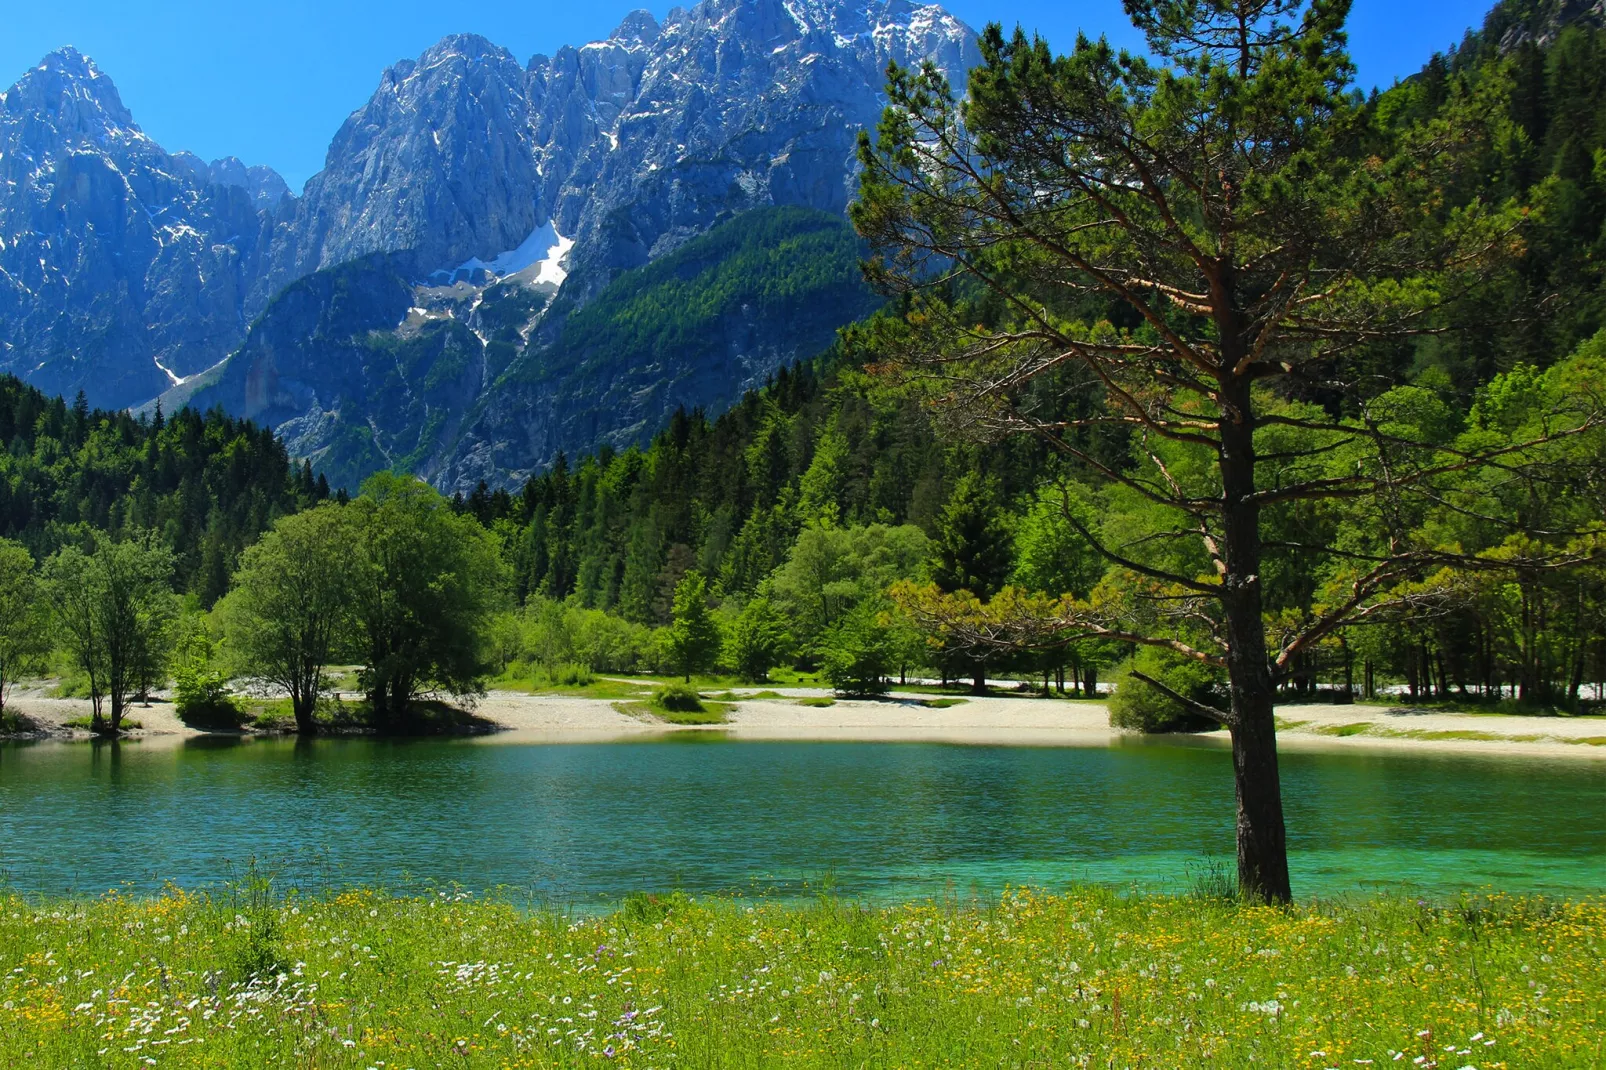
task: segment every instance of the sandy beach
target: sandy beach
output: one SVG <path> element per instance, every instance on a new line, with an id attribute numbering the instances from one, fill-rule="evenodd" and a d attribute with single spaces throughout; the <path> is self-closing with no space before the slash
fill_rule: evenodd
<path id="1" fill-rule="evenodd" d="M 725 725 L 675 726 L 649 716 L 622 712 L 616 700 L 571 695 L 492 691 L 474 703 L 474 714 L 501 730 L 482 738 L 497 742 L 569 742 L 621 740 L 675 732 L 720 732 L 731 738 L 761 740 L 936 742 L 982 745 L 1107 746 L 1136 738 L 1109 726 L 1104 703 L 996 695 L 969 698 L 942 709 L 928 705 L 932 696 L 896 692 L 883 699 L 836 699 L 829 705 L 804 705 L 801 700 L 829 699 L 829 691 L 804 688 L 763 689 L 775 697 L 743 699 L 758 688 L 737 691 Z M 1279 737 L 1284 748 L 1405 750 L 1421 752 L 1606 760 L 1606 717 L 1541 717 L 1455 713 L 1370 705 L 1302 704 L 1278 707 Z M 36 738 L 70 738 L 88 734 L 67 724 L 89 716 L 88 701 L 50 698 L 40 689 L 16 689 L 7 705 L 33 723 Z M 206 734 L 183 724 L 165 700 L 132 706 L 127 715 L 140 725 L 133 736 L 178 738 Z M 1225 732 L 1189 737 L 1206 745 L 1226 743 Z"/>

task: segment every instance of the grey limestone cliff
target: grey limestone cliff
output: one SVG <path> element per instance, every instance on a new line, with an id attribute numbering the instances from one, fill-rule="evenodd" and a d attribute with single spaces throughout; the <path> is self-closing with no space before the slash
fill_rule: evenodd
<path id="1" fill-rule="evenodd" d="M 862 289 L 831 290 L 854 251 L 849 237 L 826 237 L 818 220 L 763 215 L 784 208 L 822 213 L 839 232 L 855 186 L 854 139 L 879 117 L 886 64 L 936 62 L 957 84 L 977 58 L 973 33 L 937 6 L 900 0 L 708 0 L 663 18 L 635 11 L 606 39 L 522 62 L 481 36 L 454 35 L 384 72 L 374 93 L 334 134 L 323 170 L 295 197 L 270 170 L 165 151 L 141 133 L 108 80 L 76 52 L 55 53 L 0 100 L 0 367 L 57 391 L 87 390 L 96 404 L 137 405 L 168 389 L 166 402 L 220 403 L 279 428 L 294 450 L 347 477 L 384 464 L 410 468 L 447 485 L 480 478 L 503 480 L 546 464 L 555 452 L 648 434 L 669 404 L 720 408 L 784 362 L 808 355 L 867 307 Z M 620 288 L 679 285 L 637 272 L 721 227 L 735 228 L 685 261 L 710 280 L 706 249 L 727 250 L 784 277 L 793 299 L 768 303 L 727 294 L 720 320 L 704 324 L 717 345 L 681 336 L 678 351 L 578 349 L 567 324 L 596 301 L 637 314 L 656 299 Z M 804 249 L 831 261 L 818 272 L 796 274 L 783 251 Z M 761 217 L 762 246 L 729 237 Z M 834 293 L 826 308 L 803 296 Z"/>
<path id="2" fill-rule="evenodd" d="M 282 203 L 284 183 L 268 170 L 225 167 L 227 178 L 216 178 L 193 157 L 171 156 L 138 128 L 111 81 L 80 53 L 66 48 L 49 56 L 0 97 L 0 366 L 47 390 L 70 395 L 83 389 L 97 405 L 133 405 L 221 360 L 242 340 L 248 322 L 246 292 L 260 275 L 274 212 Z M 273 189 L 281 192 L 272 209 L 263 207 Z"/>

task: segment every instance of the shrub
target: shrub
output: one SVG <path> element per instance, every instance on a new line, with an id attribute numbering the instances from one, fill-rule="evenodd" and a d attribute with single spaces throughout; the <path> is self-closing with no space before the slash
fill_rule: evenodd
<path id="1" fill-rule="evenodd" d="M 893 666 L 890 635 L 878 606 L 872 601 L 867 601 L 848 614 L 845 619 L 828 633 L 821 652 L 821 671 L 837 693 L 852 695 L 883 694 L 887 689 L 886 679 Z"/>
<path id="2" fill-rule="evenodd" d="M 1131 675 L 1134 670 L 1160 681 L 1168 687 L 1194 701 L 1220 708 L 1227 696 L 1218 670 L 1155 647 L 1142 647 L 1133 659 L 1116 672 L 1116 689 L 1108 701 L 1109 719 L 1112 726 L 1150 733 L 1207 731 L 1219 727 L 1216 722 L 1191 711 L 1149 684 Z"/>
<path id="3" fill-rule="evenodd" d="M 567 662 L 544 667 L 543 674 L 546 680 L 551 686 L 567 686 L 582 687 L 592 684 L 595 678 L 589 665 Z"/>
<path id="4" fill-rule="evenodd" d="M 214 664 L 217 646 L 197 615 L 185 615 L 176 624 L 173 688 L 172 695 L 176 714 L 184 723 L 193 727 L 236 729 L 244 723 L 245 715 L 242 705 L 228 685 L 228 675 Z"/>
<path id="5" fill-rule="evenodd" d="M 749 602 L 732 625 L 726 641 L 726 658 L 741 679 L 751 682 L 762 682 L 768 679 L 769 670 L 783 660 L 791 644 L 785 629 L 785 622 L 768 598 L 758 597 Z"/>
<path id="6" fill-rule="evenodd" d="M 221 671 L 192 664 L 179 666 L 174 679 L 173 700 L 176 714 L 185 724 L 197 727 L 217 727 L 238 728 L 243 722 L 244 714 L 240 703 L 229 688 L 227 678 Z"/>
<path id="7" fill-rule="evenodd" d="M 652 703 L 665 710 L 675 712 L 703 712 L 705 708 L 697 691 L 682 683 L 671 683 L 660 688 L 653 694 Z"/>

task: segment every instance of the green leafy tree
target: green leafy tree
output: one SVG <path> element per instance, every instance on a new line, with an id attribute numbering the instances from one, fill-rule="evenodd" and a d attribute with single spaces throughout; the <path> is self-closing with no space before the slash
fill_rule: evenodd
<path id="1" fill-rule="evenodd" d="M 1110 564 L 1081 533 L 1099 526 L 1099 504 L 1091 488 L 1084 484 L 1064 482 L 1043 486 L 1015 530 L 1013 582 L 1029 590 L 1055 595 L 1070 593 L 1085 597 L 1097 585 Z"/>
<path id="2" fill-rule="evenodd" d="M 674 589 L 672 621 L 665 638 L 672 663 L 688 683 L 693 672 L 701 672 L 711 667 L 720 650 L 720 635 L 709 607 L 706 581 L 700 572 L 689 571 L 679 582 Z"/>
<path id="3" fill-rule="evenodd" d="M 1060 481 L 1042 486 L 1015 531 L 1013 582 L 1029 591 L 1056 596 L 1066 594 L 1085 597 L 1097 586 L 1110 564 L 1080 532 L 1100 526 L 1098 498 L 1093 489 L 1082 483 Z M 1048 673 L 1069 669 L 1086 697 L 1096 697 L 1099 668 L 1118 656 L 1110 643 L 1085 639 L 1069 639 L 1064 643 L 1041 651 L 1039 665 L 1045 673 L 1045 692 Z"/>
<path id="4" fill-rule="evenodd" d="M 848 613 L 866 600 L 876 598 L 897 580 L 923 577 L 931 542 L 917 526 L 875 524 L 848 528 L 813 526 L 799 532 L 782 566 L 775 571 L 771 580 L 776 604 L 786 614 L 806 656 L 816 657 L 823 637 Z"/>
<path id="5" fill-rule="evenodd" d="M 356 538 L 352 565 L 356 629 L 366 661 L 360 675 L 376 724 L 387 730 L 400 726 L 417 697 L 436 690 L 460 695 L 477 692 L 488 666 L 488 629 L 505 600 L 506 570 L 493 537 L 470 516 L 454 514 L 447 499 L 415 477 L 382 472 L 365 481 L 361 494 L 348 505 Z"/>
<path id="6" fill-rule="evenodd" d="M 799 482 L 799 500 L 796 513 L 804 523 L 828 526 L 839 523 L 842 470 L 848 458 L 849 450 L 847 439 L 832 425 L 827 428 L 818 441 L 810 466 L 803 474 Z"/>
<path id="7" fill-rule="evenodd" d="M 356 522 L 359 512 L 349 507 L 330 503 L 279 520 L 257 543 L 246 550 L 234 579 L 234 589 L 220 606 L 232 655 L 243 673 L 283 689 L 289 695 L 298 732 L 309 736 L 316 731 L 315 708 L 328 683 L 324 671 L 350 638 L 360 600 L 352 564 L 353 549 L 361 544 Z"/>
<path id="8" fill-rule="evenodd" d="M 203 727 L 237 728 L 241 720 L 241 708 L 229 685 L 229 675 L 219 663 L 218 652 L 219 645 L 202 613 L 192 611 L 182 614 L 169 630 L 170 658 L 173 680 L 172 695 L 175 714 L 187 724 Z"/>
<path id="9" fill-rule="evenodd" d="M 858 695 L 881 694 L 887 690 L 887 677 L 895 667 L 894 638 L 888 625 L 887 616 L 892 607 L 883 597 L 860 602 L 830 629 L 822 646 L 821 671 L 837 693 Z"/>
<path id="10" fill-rule="evenodd" d="M 726 642 L 726 660 L 742 679 L 753 682 L 767 681 L 769 671 L 783 660 L 791 646 L 791 638 L 786 629 L 786 622 L 768 596 L 760 595 L 747 603 L 732 623 Z"/>
<path id="11" fill-rule="evenodd" d="M 48 630 L 44 616 L 44 604 L 34 559 L 25 547 L 10 540 L 0 539 L 0 714 L 5 711 L 5 701 L 11 687 L 19 677 L 32 669 L 48 648 Z"/>
<path id="12" fill-rule="evenodd" d="M 1121 485 L 1157 508 L 1139 542 L 1107 543 L 1089 528 L 1081 533 L 1170 614 L 1141 629 L 1086 602 L 1061 600 L 1064 631 L 1163 647 L 1226 671 L 1229 702 L 1222 709 L 1170 694 L 1193 712 L 1220 720 L 1232 732 L 1240 887 L 1248 898 L 1291 898 L 1273 711 L 1276 688 L 1301 657 L 1358 614 L 1376 613 L 1395 585 L 1433 563 L 1466 558 L 1383 521 L 1365 547 L 1347 549 L 1332 598 L 1268 640 L 1263 521 L 1305 503 L 1344 501 L 1386 514 L 1401 497 L 1421 496 L 1437 475 L 1496 461 L 1494 450 L 1451 452 L 1376 431 L 1374 422 L 1333 418 L 1340 398 L 1359 411 L 1373 392 L 1360 355 L 1434 328 L 1446 303 L 1479 287 L 1512 259 L 1517 215 L 1471 201 L 1452 213 L 1439 212 L 1440 191 L 1461 158 L 1429 147 L 1458 143 L 1444 127 L 1402 141 L 1383 164 L 1369 142 L 1344 43 L 1347 0 L 1128 0 L 1127 10 L 1146 38 L 1153 61 L 1082 38 L 1069 55 L 1054 56 L 1046 42 L 989 26 L 962 106 L 936 68 L 891 71 L 888 108 L 876 144 L 861 140 L 862 186 L 852 217 L 876 251 L 869 271 L 909 314 L 876 322 L 861 336 L 887 366 L 938 378 L 948 408 L 993 434 L 1030 433 L 1089 473 Z M 1114 463 L 1085 434 L 1101 426 L 1129 437 L 1136 463 Z M 1073 391 L 1101 394 L 1104 410 L 1061 419 Z M 1291 405 L 1287 396 L 1320 382 L 1333 407 Z M 1304 433 L 1291 451 L 1261 445 L 1281 427 Z M 1177 634 L 1178 620 L 1210 619 L 1197 646 Z M 1189 568 L 1167 566 L 1185 545 Z M 989 294 L 986 317 L 969 294 Z"/>
<path id="13" fill-rule="evenodd" d="M 101 735 L 120 733 L 125 710 L 176 612 L 176 599 L 170 587 L 175 565 L 172 552 L 151 533 L 119 542 L 95 535 L 88 555 L 76 546 L 64 547 L 45 561 L 44 582 L 59 635 L 74 661 L 88 675 L 92 705 L 92 730 Z"/>
<path id="14" fill-rule="evenodd" d="M 1110 724 L 1146 733 L 1209 730 L 1218 726 L 1216 719 L 1201 716 L 1191 708 L 1145 682 L 1149 679 L 1162 681 L 1169 692 L 1184 696 L 1193 703 L 1204 705 L 1220 702 L 1224 682 L 1220 671 L 1197 660 L 1184 658 L 1158 647 L 1142 646 L 1134 656 L 1128 672 L 1117 675 L 1116 688 L 1109 701 Z"/>

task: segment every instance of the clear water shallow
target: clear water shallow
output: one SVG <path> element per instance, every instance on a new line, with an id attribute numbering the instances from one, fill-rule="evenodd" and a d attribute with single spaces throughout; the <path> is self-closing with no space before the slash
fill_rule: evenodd
<path id="1" fill-rule="evenodd" d="M 580 907 L 639 890 L 797 894 L 827 879 L 843 894 L 873 898 L 993 892 L 1006 884 L 1127 883 L 1180 891 L 1204 858 L 1231 861 L 1232 797 L 1227 753 L 1219 747 L 1145 743 L 1107 748 L 1035 748 L 902 744 L 741 742 L 685 735 L 662 740 L 593 744 L 524 744 L 501 741 L 264 740 L 0 745 L 0 876 L 16 891 L 93 893 L 127 883 L 140 890 L 215 883 L 254 856 L 289 883 L 312 889 L 366 882 L 404 890 L 455 882 L 475 891 L 506 885 L 556 904 Z M 1282 756 L 1296 895 L 1327 894 L 1392 886 L 1437 893 L 1483 887 L 1565 894 L 1606 892 L 1606 763 L 1294 750 Z"/>

